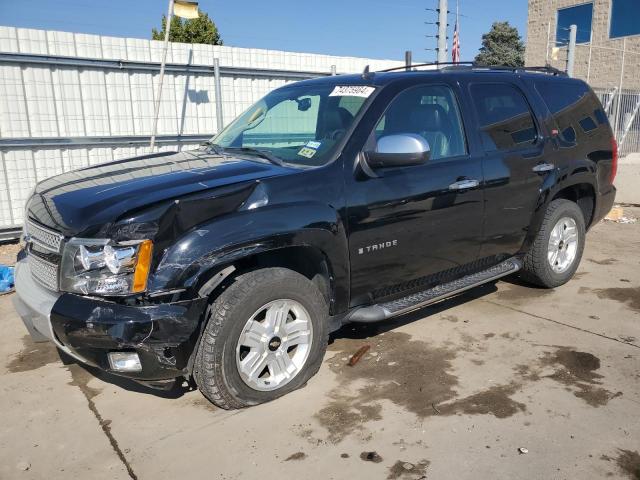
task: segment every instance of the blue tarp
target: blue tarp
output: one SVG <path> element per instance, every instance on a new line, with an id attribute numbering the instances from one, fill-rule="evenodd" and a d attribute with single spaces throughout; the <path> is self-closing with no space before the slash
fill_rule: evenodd
<path id="1" fill-rule="evenodd" d="M 3 265 L 0 265 L 0 294 L 8 292 L 14 289 L 14 268 Z"/>

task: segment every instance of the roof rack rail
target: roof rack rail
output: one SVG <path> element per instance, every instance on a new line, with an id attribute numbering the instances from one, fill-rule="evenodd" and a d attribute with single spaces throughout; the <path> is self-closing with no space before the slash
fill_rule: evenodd
<path id="1" fill-rule="evenodd" d="M 458 63 L 450 62 L 429 62 L 431 63 L 426 63 L 407 65 L 380 70 L 379 72 L 390 72 L 400 70 L 405 70 L 409 69 L 409 71 L 414 68 L 418 67 L 431 66 L 453 66 L 460 65 L 462 66 L 467 65 L 474 66 L 476 62 L 456 62 Z"/>
<path id="2" fill-rule="evenodd" d="M 543 66 L 537 66 L 521 67 L 522 70 L 527 71 L 550 73 L 554 75 L 561 76 L 567 76 L 566 72 L 558 69 L 549 65 Z"/>
<path id="3" fill-rule="evenodd" d="M 506 71 L 517 72 L 530 72 L 547 73 L 556 76 L 568 76 L 565 72 L 549 65 L 543 66 L 515 67 L 503 65 L 499 66 L 491 65 L 485 65 L 474 62 L 433 62 L 431 63 L 426 63 L 402 66 L 381 70 L 378 72 L 409 71 L 414 71 L 415 68 L 420 67 L 431 66 L 442 67 L 441 70 L 458 69 L 480 69 Z"/>

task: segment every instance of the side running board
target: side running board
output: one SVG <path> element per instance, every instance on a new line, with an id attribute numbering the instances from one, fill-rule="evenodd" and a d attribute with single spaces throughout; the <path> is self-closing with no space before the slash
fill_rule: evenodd
<path id="1" fill-rule="evenodd" d="M 518 258 L 510 258 L 490 268 L 432 288 L 391 301 L 357 309 L 345 318 L 344 323 L 352 322 L 365 323 L 376 322 L 407 313 L 447 298 L 486 283 L 514 273 L 521 269 L 522 263 Z"/>

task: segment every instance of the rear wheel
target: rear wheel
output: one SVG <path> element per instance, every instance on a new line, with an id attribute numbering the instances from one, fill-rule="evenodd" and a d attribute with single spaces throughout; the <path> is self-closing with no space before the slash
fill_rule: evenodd
<path id="1" fill-rule="evenodd" d="M 227 409 L 236 408 L 267 402 L 302 386 L 317 372 L 322 361 L 328 338 L 326 302 L 316 286 L 304 276 L 285 268 L 267 268 L 240 275 L 210 306 L 207 312 L 207 322 L 194 364 L 194 377 L 202 393 L 217 406 Z"/>
<path id="2" fill-rule="evenodd" d="M 548 288 L 556 287 L 565 283 L 574 275 L 579 265 L 583 253 L 585 238 L 585 221 L 582 211 L 576 203 L 561 198 L 550 202 L 540 229 L 530 250 L 525 257 L 521 275 L 523 279 L 534 284 Z"/>

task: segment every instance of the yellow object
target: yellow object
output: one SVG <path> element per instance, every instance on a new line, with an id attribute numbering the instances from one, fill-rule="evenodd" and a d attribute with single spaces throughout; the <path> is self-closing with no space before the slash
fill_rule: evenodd
<path id="1" fill-rule="evenodd" d="M 551 51 L 551 56 L 552 60 L 558 60 L 559 53 L 560 49 L 559 47 L 553 47 Z"/>
<path id="2" fill-rule="evenodd" d="M 138 252 L 138 257 L 135 269 L 133 281 L 132 292 L 137 293 L 145 291 L 147 286 L 147 281 L 150 269 L 152 256 L 153 244 L 151 240 L 145 240 L 140 244 Z"/>
<path id="3" fill-rule="evenodd" d="M 174 15 L 183 18 L 190 19 L 194 19 L 199 17 L 198 9 L 198 3 L 189 1 L 181 0 L 175 0 L 174 5 Z"/>
<path id="4" fill-rule="evenodd" d="M 624 215 L 623 208 L 619 206 L 614 206 L 605 218 L 612 221 L 617 221 L 621 219 Z"/>

